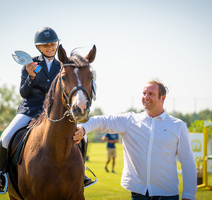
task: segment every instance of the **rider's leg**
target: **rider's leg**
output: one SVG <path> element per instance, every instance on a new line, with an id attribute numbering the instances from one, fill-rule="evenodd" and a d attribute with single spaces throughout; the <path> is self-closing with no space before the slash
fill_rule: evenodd
<path id="1" fill-rule="evenodd" d="M 10 124 L 4 131 L 1 136 L 0 143 L 0 193 L 2 189 L 3 191 L 5 181 L 4 178 L 3 174 L 2 176 L 2 171 L 4 168 L 6 164 L 7 160 L 7 149 L 11 138 L 16 131 L 21 128 L 28 124 L 31 119 L 31 118 L 25 115 L 21 114 L 17 114 Z"/>
<path id="2" fill-rule="evenodd" d="M 31 119 L 29 116 L 22 114 L 17 114 L 6 129 L 4 131 L 1 136 L 2 142 L 2 146 L 7 149 L 9 144 L 10 140 L 15 132 L 19 129 L 27 125 Z"/>
<path id="3" fill-rule="evenodd" d="M 2 142 L 0 138 L 0 192 L 3 192 L 4 190 L 5 183 L 5 179 L 2 173 L 1 173 L 3 170 L 6 162 L 7 154 L 7 148 L 6 150 L 3 146 L 2 148 Z"/>

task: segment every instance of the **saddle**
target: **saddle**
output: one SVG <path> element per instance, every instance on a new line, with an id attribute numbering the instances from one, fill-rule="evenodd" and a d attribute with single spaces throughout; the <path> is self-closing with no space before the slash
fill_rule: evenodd
<path id="1" fill-rule="evenodd" d="M 22 200 L 23 198 L 20 193 L 18 186 L 18 178 L 16 166 L 20 164 L 22 160 L 22 156 L 24 151 L 24 148 L 31 130 L 28 126 L 28 125 L 25 126 L 17 130 L 14 134 L 10 141 L 8 148 L 8 161 L 6 167 L 8 173 L 12 184 L 16 192 L 20 197 Z"/>

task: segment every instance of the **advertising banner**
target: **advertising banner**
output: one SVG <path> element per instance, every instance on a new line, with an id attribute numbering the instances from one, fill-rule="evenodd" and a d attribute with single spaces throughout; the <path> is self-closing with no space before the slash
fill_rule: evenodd
<path id="1" fill-rule="evenodd" d="M 189 133 L 189 136 L 192 149 L 194 157 L 203 157 L 203 133 Z"/>

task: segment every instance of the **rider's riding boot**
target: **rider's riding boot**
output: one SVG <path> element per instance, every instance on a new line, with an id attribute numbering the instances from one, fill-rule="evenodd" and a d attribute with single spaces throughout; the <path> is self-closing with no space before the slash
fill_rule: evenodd
<path id="1" fill-rule="evenodd" d="M 6 164 L 7 158 L 7 148 L 6 150 L 3 146 L 2 148 L 2 142 L 0 139 L 0 192 L 3 192 L 5 187 L 5 177 L 4 177 L 2 172 Z"/>
<path id="2" fill-rule="evenodd" d="M 91 184 L 92 183 L 92 179 L 88 177 L 85 175 L 84 182 L 84 187 L 85 187 Z"/>

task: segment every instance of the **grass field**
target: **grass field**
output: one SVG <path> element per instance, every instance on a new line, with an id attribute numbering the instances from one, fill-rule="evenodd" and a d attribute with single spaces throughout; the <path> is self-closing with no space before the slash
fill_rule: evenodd
<path id="1" fill-rule="evenodd" d="M 89 159 L 86 163 L 86 166 L 90 168 L 96 175 L 98 180 L 96 184 L 85 189 L 85 196 L 86 200 L 130 200 L 130 192 L 126 190 L 120 186 L 121 177 L 123 165 L 123 159 L 122 144 L 117 144 L 117 154 L 116 165 L 115 169 L 116 173 L 107 173 L 104 169 L 106 158 L 106 147 L 105 143 L 89 143 L 88 153 Z M 204 189 L 199 189 L 196 196 L 198 200 L 212 200 L 212 191 L 208 191 Z M 6 195 L 0 195 L 0 200 L 9 200 L 7 193 Z M 180 197 L 182 194 L 182 178 L 179 174 L 180 184 Z M 212 177 L 210 174 L 209 180 L 209 184 L 212 185 Z M 87 176 L 92 177 L 89 173 L 85 172 Z M 109 169 L 111 172 L 111 162 L 109 165 Z M 178 167 L 180 168 L 180 164 Z"/>

